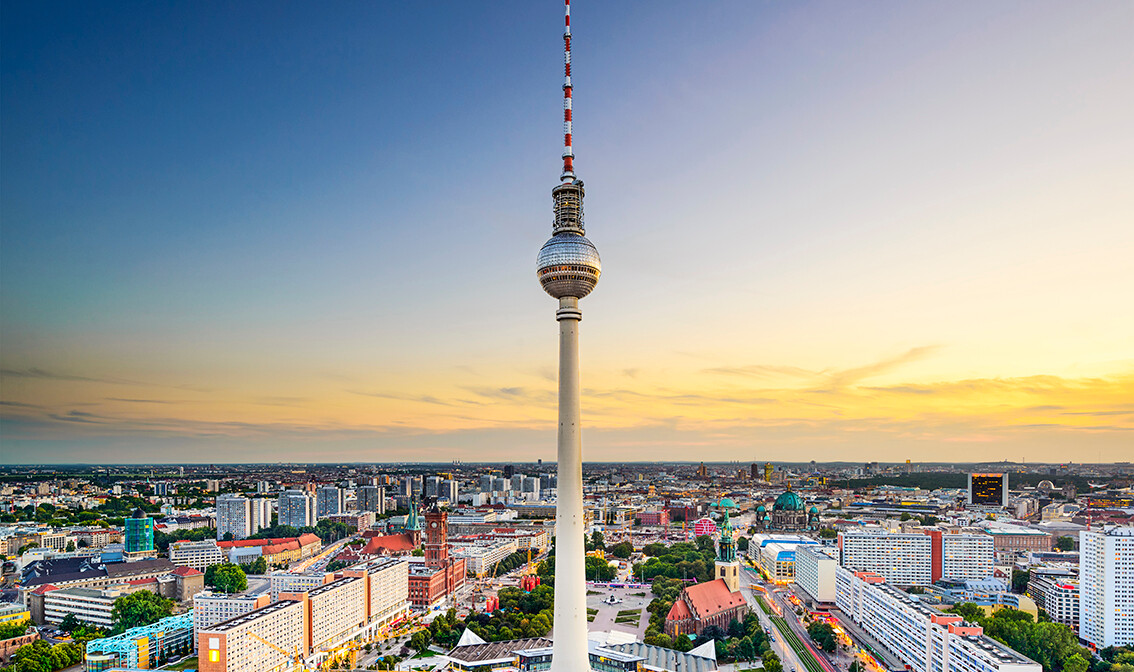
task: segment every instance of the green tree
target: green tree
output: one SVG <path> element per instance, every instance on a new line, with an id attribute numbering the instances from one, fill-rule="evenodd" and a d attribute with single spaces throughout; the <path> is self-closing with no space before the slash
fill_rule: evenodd
<path id="1" fill-rule="evenodd" d="M 591 550 L 598 549 L 605 549 L 605 541 L 603 533 L 597 530 L 592 533 L 590 543 Z"/>
<path id="2" fill-rule="evenodd" d="M 610 549 L 609 552 L 612 556 L 625 559 L 630 557 L 634 550 L 633 545 L 629 542 L 624 541 L 617 544 Z"/>
<path id="3" fill-rule="evenodd" d="M 1069 536 L 1060 536 L 1056 541 L 1055 548 L 1060 551 L 1072 551 L 1075 547 L 1075 543 L 1073 538 Z"/>
<path id="4" fill-rule="evenodd" d="M 116 634 L 123 632 L 131 628 L 148 625 L 170 615 L 174 602 L 149 591 L 140 591 L 117 598 L 114 603 L 111 614 L 114 625 L 113 629 Z"/>
<path id="5" fill-rule="evenodd" d="M 65 552 L 73 552 L 76 550 L 76 546 L 75 541 L 71 540 L 66 543 Z"/>
<path id="6" fill-rule="evenodd" d="M 420 630 L 412 635 L 409 643 L 410 647 L 420 652 L 427 649 L 431 642 L 431 636 L 429 630 Z"/>
<path id="7" fill-rule="evenodd" d="M 204 580 L 206 584 L 218 591 L 228 593 L 236 593 L 247 589 L 247 579 L 244 570 L 238 565 L 229 563 L 209 566 L 206 570 Z"/>
<path id="8" fill-rule="evenodd" d="M 1012 592 L 1021 594 L 1025 592 L 1028 584 L 1029 574 L 1028 572 L 1023 570 L 1013 569 L 1011 581 Z"/>
<path id="9" fill-rule="evenodd" d="M 762 660 L 764 672 L 783 672 L 783 668 L 782 663 L 777 655 L 773 651 L 769 650 L 763 654 Z"/>
<path id="10" fill-rule="evenodd" d="M 266 574 L 268 570 L 267 560 L 262 556 L 255 559 L 249 566 L 248 573 L 259 575 Z M 330 569 L 327 571 L 335 571 Z"/>
<path id="11" fill-rule="evenodd" d="M 737 550 L 742 552 L 746 552 L 749 548 L 750 542 L 748 537 L 742 536 L 737 539 Z"/>
<path id="12" fill-rule="evenodd" d="M 819 537 L 825 539 L 832 539 L 837 538 L 838 533 L 835 529 L 831 528 L 823 528 L 819 530 Z"/>
<path id="13" fill-rule="evenodd" d="M 832 627 L 827 623 L 823 621 L 815 620 L 807 627 L 807 631 L 810 637 L 825 651 L 832 653 L 837 649 L 837 639 Z"/>

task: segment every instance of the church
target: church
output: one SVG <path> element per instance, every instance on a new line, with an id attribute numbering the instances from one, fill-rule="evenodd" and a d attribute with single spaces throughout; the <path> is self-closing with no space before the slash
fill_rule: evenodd
<path id="1" fill-rule="evenodd" d="M 675 601 L 665 619 L 664 632 L 671 637 L 682 635 L 699 635 L 710 625 L 726 630 L 734 619 L 741 621 L 749 610 L 748 603 L 739 590 L 740 565 L 736 557 L 736 544 L 734 532 L 726 509 L 724 513 L 724 520 L 720 530 L 714 580 L 686 587 Z"/>

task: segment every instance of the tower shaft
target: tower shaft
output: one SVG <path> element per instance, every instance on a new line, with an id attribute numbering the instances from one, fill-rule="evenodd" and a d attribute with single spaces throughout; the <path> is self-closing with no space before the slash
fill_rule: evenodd
<path id="1" fill-rule="evenodd" d="M 554 601 L 554 641 L 550 672 L 585 672 L 590 670 L 587 640 L 586 585 L 585 574 L 585 534 L 582 479 L 580 372 L 578 332 L 581 315 L 576 297 L 561 297 L 557 316 L 560 334 L 559 389 L 559 422 L 557 442 L 558 477 L 558 494 L 556 510 L 555 596 Z"/>

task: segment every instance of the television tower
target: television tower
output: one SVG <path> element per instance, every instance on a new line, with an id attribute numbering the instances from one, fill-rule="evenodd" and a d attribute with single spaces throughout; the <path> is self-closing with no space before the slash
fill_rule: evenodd
<path id="1" fill-rule="evenodd" d="M 553 657 L 550 672 L 586 672 L 590 670 L 587 638 L 584 527 L 578 327 L 582 317 L 578 302 L 595 288 L 601 273 L 601 261 L 596 248 L 585 236 L 583 212 L 584 184 L 575 176 L 573 163 L 570 0 L 565 0 L 564 150 L 561 183 L 552 189 L 554 220 L 552 236 L 542 247 L 537 257 L 537 277 L 544 290 L 560 302 L 555 316 L 559 323 L 560 345 L 559 378 L 559 421 L 557 443 L 558 493 L 556 512 L 556 541 Z"/>

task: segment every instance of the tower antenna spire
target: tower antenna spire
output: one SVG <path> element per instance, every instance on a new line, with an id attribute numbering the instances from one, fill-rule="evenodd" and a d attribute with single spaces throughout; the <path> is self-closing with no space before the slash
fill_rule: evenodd
<path id="1" fill-rule="evenodd" d="M 563 169 L 560 179 L 564 182 L 575 181 L 575 176 L 573 168 L 572 109 L 571 53 L 570 4 L 570 0 L 565 1 L 564 61 L 564 82 L 563 86 L 564 98 L 564 138 Z"/>

